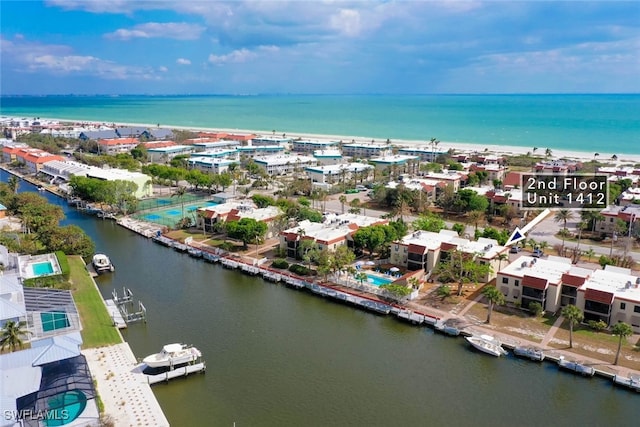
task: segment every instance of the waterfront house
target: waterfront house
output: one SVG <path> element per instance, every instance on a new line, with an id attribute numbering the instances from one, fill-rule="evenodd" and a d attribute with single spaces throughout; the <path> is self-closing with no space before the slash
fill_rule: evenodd
<path id="1" fill-rule="evenodd" d="M 3 159 L 1 160 L 5 163 L 15 162 L 17 159 L 17 153 L 22 149 L 27 149 L 31 147 L 25 143 L 15 142 L 11 140 L 4 140 L 3 144 L 2 153 Z"/>

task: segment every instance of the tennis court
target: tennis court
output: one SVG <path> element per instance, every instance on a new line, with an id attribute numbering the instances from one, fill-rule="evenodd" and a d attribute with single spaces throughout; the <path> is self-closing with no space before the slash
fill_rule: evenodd
<path id="1" fill-rule="evenodd" d="M 184 204 L 180 202 L 177 198 L 169 199 L 157 199 L 157 202 L 152 204 L 145 200 L 148 206 L 153 206 L 143 211 L 139 208 L 138 213 L 132 215 L 135 219 L 158 224 L 169 227 L 175 227 L 178 222 L 184 217 L 191 218 L 192 222 L 196 223 L 196 210 L 201 207 L 214 206 L 219 204 L 209 199 L 199 198 L 194 201 L 194 199 L 187 201 L 185 196 Z"/>

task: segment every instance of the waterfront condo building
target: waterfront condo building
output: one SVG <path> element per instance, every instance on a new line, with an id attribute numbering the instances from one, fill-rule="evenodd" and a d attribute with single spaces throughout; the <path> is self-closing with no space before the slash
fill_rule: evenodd
<path id="1" fill-rule="evenodd" d="M 273 176 L 290 174 L 297 170 L 302 171 L 305 167 L 317 165 L 317 161 L 314 157 L 306 156 L 284 155 L 271 155 L 273 156 L 256 157 L 253 161 L 269 175 Z"/>
<path id="2" fill-rule="evenodd" d="M 328 150 L 337 149 L 339 143 L 334 141 L 322 141 L 300 140 L 294 140 L 290 142 L 292 151 L 300 153 L 312 153 L 318 150 Z"/>
<path id="3" fill-rule="evenodd" d="M 354 180 L 359 184 L 367 181 L 372 170 L 373 166 L 363 163 L 348 163 L 346 164 L 337 164 L 317 166 L 313 166 L 305 168 L 305 172 L 314 184 L 318 184 L 330 186 L 337 183 L 348 183 Z"/>
<path id="4" fill-rule="evenodd" d="M 339 214 L 341 215 L 331 214 L 325 215 L 324 221 L 320 223 L 316 223 L 306 220 L 301 221 L 297 226 L 286 230 L 280 233 L 280 248 L 287 253 L 287 257 L 296 258 L 300 241 L 305 240 L 313 240 L 317 248 L 321 250 L 326 249 L 333 252 L 337 247 L 345 245 L 349 247 L 353 247 L 353 241 L 351 236 L 361 227 L 376 225 L 383 225 L 388 223 L 388 221 L 380 218 L 354 214 Z"/>

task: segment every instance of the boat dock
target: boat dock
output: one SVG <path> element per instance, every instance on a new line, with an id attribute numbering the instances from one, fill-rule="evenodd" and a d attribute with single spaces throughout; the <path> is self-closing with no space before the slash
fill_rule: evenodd
<path id="1" fill-rule="evenodd" d="M 155 374 L 145 373 L 147 366 L 143 362 L 134 368 L 133 372 L 142 376 L 147 384 L 152 385 L 164 382 L 167 382 L 172 379 L 183 377 L 196 373 L 204 373 L 206 370 L 206 365 L 204 361 L 200 361 L 200 362 L 177 367 L 171 370 L 168 370 L 164 372 Z"/>
<path id="2" fill-rule="evenodd" d="M 130 289 L 125 289 L 123 286 L 123 295 L 120 297 L 115 289 L 112 293 L 113 298 L 105 300 L 105 304 L 115 326 L 119 329 L 123 329 L 127 328 L 129 323 L 132 323 L 142 321 L 146 323 L 146 309 L 142 302 L 138 301 L 137 311 L 129 311 L 133 305 L 133 295 Z"/>

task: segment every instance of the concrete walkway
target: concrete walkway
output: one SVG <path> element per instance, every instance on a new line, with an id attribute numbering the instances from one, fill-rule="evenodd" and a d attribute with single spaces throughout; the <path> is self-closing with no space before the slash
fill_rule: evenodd
<path id="1" fill-rule="evenodd" d="M 541 344 L 542 347 L 547 347 L 549 342 L 552 340 L 555 335 L 555 334 L 564 321 L 564 317 L 560 316 L 554 323 L 545 336 L 542 341 Z"/>
<path id="2" fill-rule="evenodd" d="M 133 372 L 137 361 L 131 349 L 127 343 L 120 343 L 113 346 L 83 350 L 82 354 L 86 357 L 91 372 L 97 383 L 97 390 L 104 405 L 105 414 L 111 416 L 116 426 L 147 426 L 168 427 L 169 423 L 154 395 L 143 374 Z"/>

